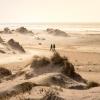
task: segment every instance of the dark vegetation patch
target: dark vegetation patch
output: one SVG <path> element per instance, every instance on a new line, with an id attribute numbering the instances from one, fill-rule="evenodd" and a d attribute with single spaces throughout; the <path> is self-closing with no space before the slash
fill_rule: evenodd
<path id="1" fill-rule="evenodd" d="M 92 81 L 88 82 L 87 83 L 87 87 L 88 89 L 93 87 L 97 87 L 100 86 L 100 84 L 96 82 Z"/>
<path id="2" fill-rule="evenodd" d="M 25 82 L 20 84 L 19 84 L 14 87 L 11 89 L 6 91 L 0 92 L 0 100 L 6 100 L 7 98 L 7 100 L 13 96 L 15 96 L 21 93 L 23 93 L 31 91 L 33 87 L 37 86 L 37 85 L 31 82 Z"/>
<path id="3" fill-rule="evenodd" d="M 33 61 L 31 65 L 32 68 L 36 67 L 40 67 L 47 66 L 51 64 L 53 66 L 64 66 L 65 60 L 67 60 L 67 58 L 65 57 L 61 57 L 59 53 L 55 52 L 51 58 L 43 57 L 34 57 Z"/>
<path id="4" fill-rule="evenodd" d="M 55 52 L 51 58 L 50 59 L 50 60 L 53 65 L 57 65 L 64 66 L 65 61 L 67 61 L 69 60 L 65 57 L 61 57 L 59 53 L 57 52 Z"/>
<path id="5" fill-rule="evenodd" d="M 48 58 L 44 57 L 40 58 L 38 57 L 34 59 L 31 65 L 32 68 L 37 67 L 35 68 L 42 67 L 46 66 L 50 64 L 50 62 Z"/>
<path id="6" fill-rule="evenodd" d="M 40 100 L 66 100 L 64 98 L 60 97 L 58 92 L 51 89 L 50 89 L 46 92 L 45 96 Z"/>
<path id="7" fill-rule="evenodd" d="M 24 92 L 22 93 L 30 91 L 32 88 L 32 87 L 37 86 L 37 85 L 31 82 L 25 82 L 20 84 L 19 84 L 14 87 L 15 91 L 19 93 L 20 92 Z"/>
<path id="8" fill-rule="evenodd" d="M 10 70 L 9 70 L 5 68 L 1 67 L 0 68 L 0 78 L 6 77 L 13 74 L 12 73 Z"/>

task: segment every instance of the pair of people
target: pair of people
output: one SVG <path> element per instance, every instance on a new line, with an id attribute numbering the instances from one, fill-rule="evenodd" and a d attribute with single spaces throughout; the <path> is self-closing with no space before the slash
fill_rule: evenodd
<path id="1" fill-rule="evenodd" d="M 50 49 L 50 51 L 55 51 L 56 46 L 54 45 L 56 44 L 51 44 Z"/>

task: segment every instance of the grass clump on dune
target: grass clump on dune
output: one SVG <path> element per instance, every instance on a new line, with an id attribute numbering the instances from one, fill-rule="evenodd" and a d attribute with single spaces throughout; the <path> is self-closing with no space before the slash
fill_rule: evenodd
<path id="1" fill-rule="evenodd" d="M 1 67 L 0 68 L 0 78 L 7 76 L 12 75 L 12 72 L 9 70 L 5 68 Z"/>
<path id="2" fill-rule="evenodd" d="M 55 52 L 51 58 L 51 60 L 52 64 L 56 65 L 60 65 L 63 66 L 64 64 L 64 60 L 68 60 L 67 59 L 66 57 L 61 57 L 59 53 L 57 52 Z"/>
<path id="3" fill-rule="evenodd" d="M 61 72 L 66 75 L 69 76 L 73 76 L 75 72 L 75 69 L 73 64 L 71 63 L 70 62 L 67 57 L 65 57 L 59 56 L 61 55 L 57 52 L 55 52 L 51 58 L 51 63 L 56 66 L 56 65 L 60 65 L 62 68 Z"/>
<path id="4" fill-rule="evenodd" d="M 31 83 L 33 82 L 23 82 L 25 83 L 18 84 L 18 85 L 14 87 L 17 92 L 24 92 L 22 93 L 30 91 L 32 88 L 33 87 L 38 85 Z"/>
<path id="5" fill-rule="evenodd" d="M 35 58 L 32 63 L 31 66 L 32 67 L 39 67 L 48 66 L 46 65 L 50 64 L 50 60 L 49 59 L 45 57 L 40 57 L 42 58 Z"/>
<path id="6" fill-rule="evenodd" d="M 97 87 L 100 86 L 100 84 L 96 82 L 92 81 L 88 82 L 87 83 L 87 87 L 88 89 L 93 87 Z"/>
<path id="7" fill-rule="evenodd" d="M 41 67 L 46 66 L 50 64 L 54 65 L 57 66 L 55 65 L 60 66 L 64 66 L 64 62 L 66 58 L 67 61 L 67 58 L 65 57 L 61 57 L 59 53 L 57 52 L 55 52 L 51 58 L 43 57 L 35 57 L 31 65 L 31 67 Z"/>
<path id="8" fill-rule="evenodd" d="M 26 82 L 19 84 L 15 86 L 9 90 L 1 92 L 0 93 L 0 100 L 6 100 L 7 97 L 7 100 L 9 100 L 9 98 L 10 98 L 17 95 L 21 93 L 30 92 L 31 91 L 33 87 L 38 86 L 34 83 L 30 82 Z"/>
<path id="9" fill-rule="evenodd" d="M 66 61 L 64 66 L 63 67 L 61 72 L 66 75 L 71 76 L 73 76 L 75 72 L 75 69 L 73 64 L 68 61 Z"/>
<path id="10" fill-rule="evenodd" d="M 56 67 L 60 66 L 61 67 L 62 67 L 61 73 L 62 73 L 69 76 L 73 76 L 74 71 L 75 73 L 74 65 L 71 63 L 69 61 L 67 57 L 62 57 L 58 52 L 54 52 L 52 57 L 51 58 L 41 57 L 35 57 L 31 65 L 32 68 L 44 67 L 50 65 Z"/>
<path id="11" fill-rule="evenodd" d="M 76 73 L 74 65 L 66 58 L 68 57 L 65 57 L 61 56 L 58 52 L 54 52 L 53 56 L 50 58 L 42 57 L 40 58 L 38 57 L 34 59 L 32 65 L 30 66 L 34 68 L 41 67 L 42 68 L 44 66 L 53 67 L 51 68 L 55 67 L 58 68 L 54 71 L 57 72 L 60 72 L 63 76 L 64 74 L 66 78 L 66 76 L 69 77 L 71 79 L 75 80 L 76 82 L 83 83 L 84 84 L 84 88 L 89 88 L 99 86 L 99 84 L 94 82 L 92 82 L 88 83 L 87 80 L 84 79 L 80 74 Z M 63 82 L 62 79 L 63 78 L 57 77 L 53 77 L 53 81 L 56 82 L 56 86 L 57 84 L 58 83 L 62 83 Z M 60 70 L 57 71 L 57 69 L 60 69 Z M 44 72 L 42 74 L 46 72 L 44 70 Z M 48 69 L 44 69 L 47 70 L 48 72 Z M 60 79 L 61 81 L 59 81 Z M 51 66 L 48 66 L 49 65 Z M 60 65 L 60 68 L 59 67 Z"/>
<path id="12" fill-rule="evenodd" d="M 79 82 L 83 82 L 86 83 L 86 80 L 84 79 L 77 73 L 75 71 L 74 65 L 69 61 L 67 57 L 63 56 L 61 56 L 58 52 L 54 52 L 52 57 L 51 58 L 41 57 L 35 57 L 31 65 L 31 68 L 36 68 L 40 67 L 38 68 L 42 67 L 40 68 L 44 67 L 48 66 L 48 67 L 52 67 L 52 66 L 58 68 L 61 73 L 72 78 L 73 79 Z M 47 65 L 51 65 L 49 66 Z M 59 67 L 60 65 L 60 69 Z"/>
<path id="13" fill-rule="evenodd" d="M 58 92 L 51 89 L 50 89 L 46 92 L 45 96 L 40 100 L 65 100 L 65 99 L 59 96 L 58 97 L 59 93 Z"/>
<path id="14" fill-rule="evenodd" d="M 62 68 L 61 73 L 62 73 L 67 76 L 68 76 L 78 82 L 86 83 L 86 80 L 85 79 L 81 77 L 81 75 L 75 72 L 75 70 L 74 65 L 67 60 L 66 62 L 65 60 L 65 64 Z"/>

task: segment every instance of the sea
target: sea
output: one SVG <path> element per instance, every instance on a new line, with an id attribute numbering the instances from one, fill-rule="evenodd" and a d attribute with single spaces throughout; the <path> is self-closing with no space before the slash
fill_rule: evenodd
<path id="1" fill-rule="evenodd" d="M 100 34 L 100 23 L 0 23 L 0 30 L 2 30 L 6 27 L 10 28 L 11 29 L 15 29 L 19 27 L 23 27 L 22 26 L 31 30 L 46 30 L 48 28 L 58 29 L 68 32 L 83 33 L 87 33 Z"/>

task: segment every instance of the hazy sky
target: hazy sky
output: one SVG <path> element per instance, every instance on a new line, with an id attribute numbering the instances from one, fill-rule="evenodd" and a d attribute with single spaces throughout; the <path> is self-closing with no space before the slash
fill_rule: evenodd
<path id="1" fill-rule="evenodd" d="M 100 0 L 0 0 L 0 22 L 18 22 L 100 22 Z"/>

